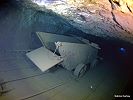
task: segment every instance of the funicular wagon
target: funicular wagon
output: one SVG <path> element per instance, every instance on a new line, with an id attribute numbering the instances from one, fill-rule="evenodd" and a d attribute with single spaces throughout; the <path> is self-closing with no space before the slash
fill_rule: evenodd
<path id="1" fill-rule="evenodd" d="M 98 59 L 98 50 L 100 49 L 98 45 L 94 43 L 90 43 L 89 40 L 84 39 L 80 37 L 69 36 L 53 34 L 49 33 L 41 32 L 36 32 L 37 35 L 39 39 L 43 45 L 43 46 L 26 54 L 29 59 L 43 72 L 48 70 L 52 67 L 56 65 L 60 65 L 66 69 L 70 71 L 72 71 L 75 76 L 80 77 L 85 73 L 88 66 L 86 65 L 90 65 L 91 68 L 95 66 L 96 66 Z"/>

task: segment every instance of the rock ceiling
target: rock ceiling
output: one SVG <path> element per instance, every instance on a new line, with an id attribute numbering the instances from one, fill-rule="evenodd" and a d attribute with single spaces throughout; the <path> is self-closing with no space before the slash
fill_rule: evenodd
<path id="1" fill-rule="evenodd" d="M 108 38 L 113 38 L 127 41 L 131 43 L 133 43 L 133 0 L 29 0 L 27 3 L 27 0 L 24 1 L 26 1 L 25 5 L 34 7 L 34 8 L 42 11 L 46 11 L 50 10 L 50 11 L 54 12 L 67 20 L 70 24 L 88 34 L 90 34 L 101 37 Z"/>

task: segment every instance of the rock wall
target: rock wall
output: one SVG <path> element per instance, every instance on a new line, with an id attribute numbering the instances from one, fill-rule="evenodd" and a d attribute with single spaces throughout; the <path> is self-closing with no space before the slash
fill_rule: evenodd
<path id="1" fill-rule="evenodd" d="M 67 0 L 69 4 L 73 5 L 79 9 L 81 10 L 75 11 L 75 13 L 80 13 L 81 17 L 82 16 L 81 20 L 78 19 L 78 16 L 77 18 L 78 20 L 73 22 L 69 22 L 72 24 L 76 27 L 77 27 L 83 31 L 89 34 L 91 30 L 91 33 L 98 36 L 106 37 L 110 36 L 108 37 L 120 38 L 120 39 L 132 42 L 133 36 L 133 0 Z M 95 30 L 93 29 L 95 26 Z M 84 22 L 83 20 L 84 18 Z M 108 23 L 107 21 L 108 19 Z M 93 25 L 92 23 L 93 21 Z"/>
<path id="2" fill-rule="evenodd" d="M 6 7 L 7 8 L 3 8 L 0 12 L 1 17 L 0 18 L 0 51 L 1 49 L 14 50 L 27 50 L 31 48 L 32 48 L 34 40 L 33 42 L 32 38 L 33 40 L 32 34 L 38 31 L 48 32 L 53 33 L 59 34 L 63 34 L 67 33 L 67 31 L 71 30 L 72 26 L 70 25 L 58 16 L 51 15 L 51 13 L 47 13 L 40 11 L 39 11 L 32 9 L 25 8 L 21 8 L 15 7 L 17 8 L 9 7 L 10 8 Z M 38 44 L 35 46 L 39 46 Z M 10 41 L 10 46 L 9 44 Z"/>
<path id="3" fill-rule="evenodd" d="M 111 2 L 115 3 L 114 4 L 115 7 L 116 5 L 115 9 L 116 8 L 125 13 L 130 13 L 128 12 L 133 13 L 133 0 L 109 0 Z M 108 2 L 109 1 L 108 0 L 66 0 L 67 3 L 73 5 L 80 7 L 83 6 L 88 6 L 90 4 L 95 4 L 99 2 L 104 4 L 103 5 L 106 5 L 104 3 L 106 2 L 104 1 Z"/>
<path id="4" fill-rule="evenodd" d="M 23 2 L 19 0 L 16 0 L 19 2 L 18 5 L 22 4 L 24 6 L 28 9 L 33 9 L 33 13 L 31 10 L 31 12 L 27 10 L 25 13 L 25 11 L 20 14 L 17 14 L 17 15 L 20 20 L 22 22 L 20 26 L 22 26 L 26 28 L 23 30 L 37 31 L 36 27 L 42 30 L 51 32 L 53 31 L 50 30 L 54 30 L 53 32 L 56 33 L 67 33 L 70 29 L 75 28 L 82 31 L 82 33 L 84 33 L 95 36 L 101 37 L 107 39 L 118 39 L 126 41 L 133 43 L 133 27 L 132 29 L 133 23 L 132 2 L 132 0 L 53 0 L 54 2 L 49 3 L 46 5 L 41 6 L 37 4 L 32 2 L 33 0 L 23 0 Z M 46 12 L 50 14 L 51 16 L 49 21 L 49 17 L 45 15 Z M 63 24 L 60 24 L 60 19 L 64 19 L 61 22 Z M 52 16 L 56 16 L 57 14 L 58 18 Z M 2 24 L 5 21 L 1 21 Z M 37 14 L 40 13 L 41 11 L 41 14 Z M 51 27 L 48 26 L 51 25 Z M 12 21 L 15 22 L 17 21 Z M 1 30 L 4 31 L 6 30 Z"/>
<path id="5" fill-rule="evenodd" d="M 115 21 L 126 31 L 131 34 L 133 34 L 133 26 L 132 28 L 133 24 L 133 0 L 111 0 L 114 2 L 111 2 L 112 6 L 112 14 L 114 18 Z"/>
<path id="6" fill-rule="evenodd" d="M 89 4 L 96 3 L 98 1 L 96 0 L 66 0 L 67 3 L 73 5 L 80 7 L 83 6 L 88 6 Z"/>
<path id="7" fill-rule="evenodd" d="M 133 0 L 111 0 L 115 3 L 116 3 L 120 11 L 124 12 L 125 13 L 133 13 Z"/>

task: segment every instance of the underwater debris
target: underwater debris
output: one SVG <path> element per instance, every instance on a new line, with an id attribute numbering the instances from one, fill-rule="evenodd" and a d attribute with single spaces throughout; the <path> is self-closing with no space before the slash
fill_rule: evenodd
<path id="1" fill-rule="evenodd" d="M 5 95 L 3 94 L 7 93 L 11 91 L 11 89 L 7 89 L 6 82 L 5 84 L 4 79 L 0 78 L 0 96 Z"/>

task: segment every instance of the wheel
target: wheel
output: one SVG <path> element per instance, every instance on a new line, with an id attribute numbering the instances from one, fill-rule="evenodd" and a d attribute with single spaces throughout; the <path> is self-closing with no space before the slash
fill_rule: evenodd
<path id="1" fill-rule="evenodd" d="M 91 63 L 90 68 L 93 68 L 97 66 L 98 62 L 98 60 L 96 59 Z"/>
<path id="2" fill-rule="evenodd" d="M 75 68 L 74 73 L 74 75 L 78 77 L 82 77 L 86 71 L 87 66 L 84 64 L 80 64 Z"/>

